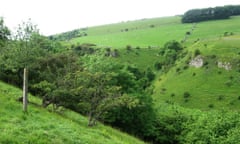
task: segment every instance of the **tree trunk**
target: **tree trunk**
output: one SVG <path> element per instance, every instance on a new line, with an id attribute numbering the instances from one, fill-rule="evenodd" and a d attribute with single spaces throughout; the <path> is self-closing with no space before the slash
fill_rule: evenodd
<path id="1" fill-rule="evenodd" d="M 92 111 L 90 111 L 89 116 L 88 126 L 91 127 L 95 125 L 96 125 L 96 120 Z"/>
<path id="2" fill-rule="evenodd" d="M 92 112 L 90 110 L 89 115 L 88 126 L 92 126 L 92 121 L 93 117 L 92 116 Z"/>
<path id="3" fill-rule="evenodd" d="M 28 100 L 27 94 L 28 92 L 28 72 L 27 68 L 24 68 L 23 84 L 23 111 L 26 112 L 27 112 Z"/>

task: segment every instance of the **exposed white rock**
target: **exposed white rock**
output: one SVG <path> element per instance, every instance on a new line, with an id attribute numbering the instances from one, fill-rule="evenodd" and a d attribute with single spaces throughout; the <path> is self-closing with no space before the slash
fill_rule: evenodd
<path id="1" fill-rule="evenodd" d="M 232 67 L 230 62 L 224 62 L 218 61 L 217 64 L 219 68 L 224 68 L 226 70 L 231 70 Z"/>
<path id="2" fill-rule="evenodd" d="M 200 55 L 196 57 L 190 61 L 189 65 L 194 67 L 199 68 L 203 66 L 203 59 Z"/>

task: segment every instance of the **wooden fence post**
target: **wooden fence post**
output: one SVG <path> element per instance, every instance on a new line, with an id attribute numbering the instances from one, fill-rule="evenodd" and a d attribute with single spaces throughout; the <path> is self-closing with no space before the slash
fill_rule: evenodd
<path id="1" fill-rule="evenodd" d="M 27 97 L 28 91 L 28 72 L 27 68 L 24 68 L 23 84 L 23 111 L 26 112 L 27 112 L 28 100 L 28 95 Z"/>

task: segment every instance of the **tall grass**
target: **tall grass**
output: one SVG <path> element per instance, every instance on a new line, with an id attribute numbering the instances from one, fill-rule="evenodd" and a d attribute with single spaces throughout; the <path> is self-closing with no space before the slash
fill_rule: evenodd
<path id="1" fill-rule="evenodd" d="M 139 140 L 112 128 L 99 124 L 95 127 L 91 128 L 87 126 L 87 118 L 83 117 L 78 114 L 68 110 L 64 110 L 59 113 L 55 113 L 50 110 L 45 109 L 39 106 L 40 104 L 40 100 L 30 95 L 30 101 L 36 104 L 30 104 L 28 113 L 23 113 L 21 103 L 17 101 L 17 97 L 21 96 L 21 91 L 18 89 L 8 85 L 1 82 L 0 83 L 0 143 L 7 144 L 23 144 L 27 143 L 42 144 L 70 144 L 74 143 L 79 144 L 90 144 L 94 143 L 99 144 L 105 143 L 108 144 L 125 144 L 140 143 L 144 143 Z"/>

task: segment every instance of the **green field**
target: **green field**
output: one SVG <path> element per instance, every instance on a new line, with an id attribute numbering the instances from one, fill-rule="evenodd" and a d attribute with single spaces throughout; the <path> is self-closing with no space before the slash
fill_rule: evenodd
<path id="1" fill-rule="evenodd" d="M 63 109 L 57 113 L 51 111 L 51 109 L 48 110 L 43 108 L 40 106 L 41 100 L 35 97 L 31 96 L 29 97 L 29 101 L 33 103 L 29 105 L 29 110 L 27 114 L 22 111 L 22 104 L 16 100 L 21 96 L 21 90 L 16 88 L 0 82 L 0 143 L 3 144 L 24 144 L 28 143 L 41 144 L 64 144 L 69 143 L 85 144 L 89 143 L 100 144 L 104 143 L 108 144 L 130 144 L 134 143 L 138 144 L 144 143 L 139 140 L 121 132 L 113 129 L 109 127 L 99 124 L 95 127 L 88 127 L 87 124 L 88 119 L 74 112 L 67 110 Z"/>
<path id="2" fill-rule="evenodd" d="M 147 19 L 119 23 L 95 27 L 89 27 L 86 31 L 89 36 L 72 39 L 69 44 L 84 43 L 94 43 L 100 48 L 120 49 L 120 54 L 119 58 L 113 58 L 114 60 L 132 64 L 143 70 L 150 68 L 154 69 L 154 64 L 163 58 L 157 55 L 165 43 L 171 40 L 175 40 L 180 41 L 184 39 L 186 32 L 190 32 L 185 42 L 181 44 L 185 47 L 186 56 L 177 60 L 174 66 L 166 73 L 155 70 L 157 77 L 153 83 L 154 90 L 153 95 L 156 105 L 160 102 L 164 101 L 170 103 L 176 103 L 189 108 L 198 108 L 205 110 L 222 108 L 238 110 L 239 108 L 240 100 L 240 67 L 240 28 L 239 30 L 240 16 L 235 16 L 225 20 L 219 20 L 196 23 L 197 24 L 181 24 L 179 15 L 174 17 Z M 196 68 L 189 66 L 189 59 L 194 58 L 194 51 L 198 49 L 201 53 L 205 64 L 202 68 Z M 231 63 L 232 70 L 226 70 L 217 66 L 217 62 L 227 62 Z M 128 52 L 126 49 L 127 44 L 131 46 L 132 51 Z M 188 92 L 191 97 L 184 98 L 184 92 Z M 127 27 L 128 31 L 121 32 Z M 176 72 L 177 68 L 181 72 Z"/>
<path id="3" fill-rule="evenodd" d="M 95 43 L 98 47 L 125 48 L 127 44 L 133 47 L 137 47 L 146 48 L 150 46 L 155 47 L 161 46 L 167 41 L 174 39 L 179 40 L 183 39 L 185 33 L 190 27 L 191 29 L 191 24 L 184 25 L 180 24 L 180 17 L 167 17 L 165 18 L 145 19 L 136 21 L 122 22 L 122 23 L 103 26 L 93 27 L 88 28 L 86 32 L 89 36 L 74 39 L 69 42 L 74 43 Z M 151 27 L 151 25 L 154 26 L 155 27 Z M 124 30 L 128 29 L 128 31 Z"/>

